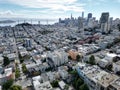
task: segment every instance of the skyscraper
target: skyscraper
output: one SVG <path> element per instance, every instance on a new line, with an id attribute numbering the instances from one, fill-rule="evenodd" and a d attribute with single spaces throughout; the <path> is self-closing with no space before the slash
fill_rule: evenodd
<path id="1" fill-rule="evenodd" d="M 82 18 L 84 18 L 84 12 L 82 12 Z"/>
<path id="2" fill-rule="evenodd" d="M 78 29 L 83 28 L 83 18 L 79 17 L 78 18 Z"/>
<path id="3" fill-rule="evenodd" d="M 109 17 L 109 13 L 107 11 L 106 13 L 102 13 L 100 20 L 100 23 L 104 23 L 108 22 Z"/>
<path id="4" fill-rule="evenodd" d="M 88 13 L 88 21 L 91 17 L 92 19 L 92 13 Z"/>
<path id="5" fill-rule="evenodd" d="M 61 18 L 59 18 L 59 23 L 61 23 Z"/>
<path id="6" fill-rule="evenodd" d="M 109 18 L 109 13 L 107 12 L 103 12 L 105 13 L 102 13 L 100 20 L 101 29 L 103 33 L 108 33 L 109 31 L 109 22 L 108 24 Z"/>
<path id="7" fill-rule="evenodd" d="M 72 12 L 71 14 L 71 19 L 73 19 Z"/>
<path id="8" fill-rule="evenodd" d="M 92 17 L 92 13 L 88 13 L 87 24 L 88 25 L 90 17 L 91 19 Z"/>

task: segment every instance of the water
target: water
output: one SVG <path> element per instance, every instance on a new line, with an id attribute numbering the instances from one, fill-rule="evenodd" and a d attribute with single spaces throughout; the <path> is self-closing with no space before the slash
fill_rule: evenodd
<path id="1" fill-rule="evenodd" d="M 15 20 L 17 22 L 9 23 L 0 23 L 0 26 L 12 26 L 12 27 L 18 24 L 26 22 L 25 23 L 35 24 L 39 24 L 39 21 L 40 21 L 40 24 L 45 24 L 43 25 L 47 24 L 51 24 L 50 25 L 55 23 L 59 21 L 57 20 Z"/>

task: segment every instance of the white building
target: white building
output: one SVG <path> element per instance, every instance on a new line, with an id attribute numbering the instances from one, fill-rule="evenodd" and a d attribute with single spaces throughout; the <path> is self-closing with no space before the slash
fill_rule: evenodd
<path id="1" fill-rule="evenodd" d="M 47 54 L 49 55 L 46 57 L 49 57 L 54 65 L 57 66 L 58 66 L 67 62 L 68 62 L 68 54 L 66 52 L 62 51 L 56 51 L 52 53 L 51 52 Z M 48 64 L 50 62 L 48 59 Z"/>
<path id="2" fill-rule="evenodd" d="M 12 54 L 8 54 L 7 56 L 9 60 L 15 60 L 16 56 L 16 54 L 14 53 L 10 53 Z"/>
<path id="3" fill-rule="evenodd" d="M 89 28 L 93 28 L 94 26 L 94 22 L 95 22 L 93 18 L 90 18 L 88 22 L 88 26 Z"/>
<path id="4" fill-rule="evenodd" d="M 103 68 L 104 68 L 110 63 L 106 60 L 104 59 L 100 59 L 102 60 L 98 62 L 99 66 Z"/>
<path id="5" fill-rule="evenodd" d="M 110 85 L 112 82 L 113 84 L 113 81 L 117 80 L 119 77 L 113 74 L 109 74 L 108 72 L 102 70 L 97 66 L 96 65 L 92 66 L 86 66 L 86 64 L 79 63 L 76 65 L 76 69 L 80 77 L 83 78 L 83 79 L 88 85 L 90 89 L 91 90 L 114 90 L 114 89 L 108 89 L 111 88 Z M 118 90 L 116 88 L 115 90 Z"/>
<path id="6" fill-rule="evenodd" d="M 120 61 L 113 63 L 113 70 L 116 74 L 117 71 L 120 71 Z"/>
<path id="7" fill-rule="evenodd" d="M 0 84 L 1 84 L 14 77 L 13 76 L 12 68 L 8 68 L 4 70 L 4 74 L 0 74 Z"/>
<path id="8" fill-rule="evenodd" d="M 61 89 L 64 90 L 66 84 L 62 81 L 61 81 L 58 83 Z"/>
<path id="9" fill-rule="evenodd" d="M 58 73 L 59 73 L 61 78 L 64 79 L 68 78 L 68 72 L 64 70 L 59 70 Z"/>
<path id="10" fill-rule="evenodd" d="M 41 76 L 37 76 L 32 78 L 33 82 L 34 90 L 53 90 L 51 85 L 49 81 L 43 82 L 42 83 L 42 79 Z"/>

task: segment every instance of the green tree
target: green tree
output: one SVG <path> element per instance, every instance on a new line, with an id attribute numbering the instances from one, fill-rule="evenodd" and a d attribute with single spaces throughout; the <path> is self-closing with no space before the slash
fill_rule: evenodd
<path id="1" fill-rule="evenodd" d="M 37 76 L 41 74 L 41 72 L 39 71 L 33 71 L 29 74 L 32 76 Z"/>
<path id="2" fill-rule="evenodd" d="M 13 81 L 15 80 L 11 79 L 9 80 L 2 85 L 3 90 L 7 90 L 13 85 Z"/>
<path id="3" fill-rule="evenodd" d="M 73 75 L 77 75 L 77 71 L 75 70 L 71 70 L 73 71 L 68 72 Z"/>
<path id="4" fill-rule="evenodd" d="M 94 55 L 91 55 L 89 59 L 89 64 L 94 65 L 95 65 L 95 59 Z"/>
<path id="5" fill-rule="evenodd" d="M 4 57 L 3 64 L 5 66 L 9 65 L 10 61 L 8 58 L 9 57 Z"/>
<path id="6" fill-rule="evenodd" d="M 22 64 L 22 69 L 23 73 L 26 73 L 24 74 L 28 73 L 28 71 L 25 64 Z"/>
<path id="7" fill-rule="evenodd" d="M 84 84 L 80 86 L 79 89 L 80 90 L 89 90 L 88 86 L 86 85 L 88 84 Z"/>
<path id="8" fill-rule="evenodd" d="M 14 86 L 10 87 L 10 90 L 22 90 L 22 87 L 18 85 L 12 85 Z"/>
<path id="9" fill-rule="evenodd" d="M 24 60 L 20 53 L 19 54 L 20 63 L 23 63 Z"/>
<path id="10" fill-rule="evenodd" d="M 113 59 L 113 62 L 116 62 L 120 60 L 120 57 L 119 56 L 115 56 Z"/>
<path id="11" fill-rule="evenodd" d="M 76 56 L 77 61 L 80 61 L 81 60 L 81 56 L 79 55 Z"/>
<path id="12" fill-rule="evenodd" d="M 72 60 L 72 57 L 70 56 L 67 57 L 69 58 L 67 59 Z"/>
<path id="13" fill-rule="evenodd" d="M 67 85 L 65 85 L 64 90 L 69 90 L 69 86 Z"/>
<path id="14" fill-rule="evenodd" d="M 51 83 L 52 87 L 58 87 L 59 85 L 58 84 L 58 80 L 55 80 Z"/>
<path id="15" fill-rule="evenodd" d="M 112 71 L 113 65 L 111 64 L 105 67 L 110 71 Z"/>
<path id="16" fill-rule="evenodd" d="M 75 86 L 77 90 L 79 89 L 79 85 L 80 86 L 85 83 L 84 82 L 80 77 L 76 82 L 76 86 Z"/>
<path id="17" fill-rule="evenodd" d="M 16 78 L 20 77 L 20 71 L 17 67 L 15 71 L 15 76 Z"/>

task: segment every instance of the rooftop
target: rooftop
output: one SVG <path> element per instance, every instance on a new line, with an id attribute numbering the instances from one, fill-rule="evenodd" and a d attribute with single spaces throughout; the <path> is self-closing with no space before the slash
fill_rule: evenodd
<path id="1" fill-rule="evenodd" d="M 120 90 L 120 78 L 114 81 L 112 81 L 114 82 L 110 84 L 118 90 Z"/>

